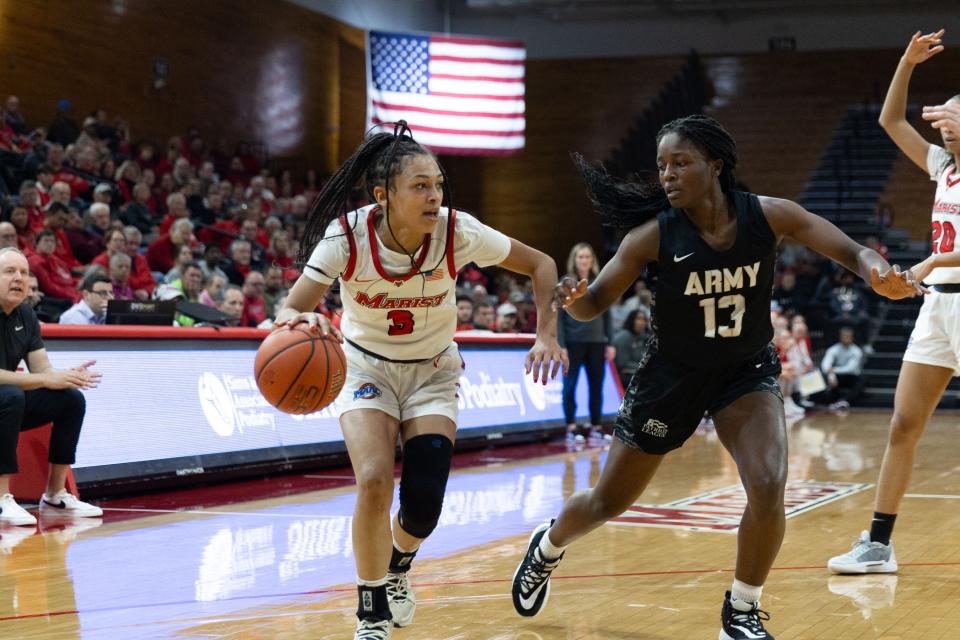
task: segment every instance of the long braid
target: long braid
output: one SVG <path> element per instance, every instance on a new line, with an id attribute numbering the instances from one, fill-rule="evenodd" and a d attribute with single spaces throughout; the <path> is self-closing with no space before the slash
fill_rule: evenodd
<path id="1" fill-rule="evenodd" d="M 303 236 L 297 258 L 297 264 L 302 269 L 308 260 L 318 242 L 324 238 L 325 231 L 331 222 L 340 216 L 354 209 L 353 194 L 355 188 L 367 173 L 369 168 L 383 152 L 386 147 L 393 143 L 394 136 L 387 133 L 379 133 L 367 138 L 330 178 L 322 187 L 308 214 Z M 368 192 L 372 193 L 372 187 L 368 187 Z"/>
<path id="2" fill-rule="evenodd" d="M 661 211 L 671 207 L 665 192 L 659 183 L 634 180 L 625 180 L 612 176 L 602 168 L 595 167 L 578 154 L 573 154 L 573 160 L 585 181 L 591 202 L 600 216 L 601 224 L 620 230 L 629 230 L 648 221 Z M 721 159 L 723 164 L 718 180 L 723 193 L 728 194 L 735 189 L 736 182 L 735 173 L 737 162 L 736 142 L 716 119 L 697 114 L 677 119 L 663 126 L 657 134 L 657 145 L 666 134 L 676 133 L 698 148 L 709 160 Z"/>
<path id="3" fill-rule="evenodd" d="M 611 175 L 603 168 L 598 168 L 589 163 L 580 153 L 573 154 L 573 159 L 587 186 L 588 197 L 599 215 L 602 225 L 621 230 L 629 230 L 645 222 L 670 205 L 660 184 L 641 181 L 630 181 L 621 179 Z"/>
<path id="4" fill-rule="evenodd" d="M 395 243 L 401 247 L 411 260 L 411 265 L 415 265 L 415 256 L 397 241 L 389 216 L 390 182 L 393 177 L 401 172 L 404 159 L 416 155 L 428 155 L 433 157 L 432 153 L 414 140 L 406 122 L 401 120 L 396 123 L 392 134 L 384 132 L 369 136 L 331 177 L 321 190 L 310 210 L 297 259 L 298 267 L 303 268 L 318 242 L 322 240 L 329 224 L 338 217 L 356 208 L 353 196 L 356 187 L 363 187 L 370 201 L 375 201 L 374 187 L 381 186 L 386 189 L 386 220 L 388 229 Z M 448 185 L 446 173 L 437 162 L 444 179 L 444 185 Z M 444 200 L 448 201 L 448 194 L 445 189 Z M 447 201 L 447 207 L 453 206 Z"/>

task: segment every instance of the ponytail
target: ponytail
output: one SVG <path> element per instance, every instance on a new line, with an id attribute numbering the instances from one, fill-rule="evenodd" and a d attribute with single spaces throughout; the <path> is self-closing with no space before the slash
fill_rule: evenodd
<path id="1" fill-rule="evenodd" d="M 297 258 L 298 267 L 303 268 L 318 242 L 323 239 L 327 228 L 333 220 L 357 208 L 356 191 L 363 188 L 370 202 L 375 202 L 374 187 L 381 186 L 387 190 L 387 205 L 389 205 L 390 180 L 401 171 L 404 158 L 416 155 L 428 155 L 433 157 L 432 153 L 414 140 L 406 121 L 395 122 L 393 133 L 382 132 L 370 135 L 338 169 L 323 186 L 308 213 L 306 225 Z M 387 223 L 392 235 L 393 231 L 387 214 Z"/>
<path id="2" fill-rule="evenodd" d="M 670 206 L 666 194 L 659 183 L 651 183 L 623 180 L 610 175 L 605 169 L 593 166 L 581 154 L 577 153 L 572 155 L 574 162 L 585 181 L 589 198 L 599 216 L 603 226 L 625 231 L 640 225 L 656 216 L 656 214 Z"/>
<path id="3" fill-rule="evenodd" d="M 590 199 L 604 226 L 625 231 L 640 225 L 655 217 L 658 212 L 671 208 L 665 192 L 658 182 L 629 181 L 613 177 L 603 169 L 594 167 L 579 154 L 574 154 L 573 159 L 585 181 Z M 736 187 L 735 171 L 738 160 L 735 141 L 719 122 L 707 116 L 696 114 L 674 120 L 664 125 L 658 133 L 656 140 L 658 145 L 665 135 L 674 133 L 690 142 L 709 160 L 722 160 L 722 165 L 718 179 L 722 192 L 729 196 Z"/>

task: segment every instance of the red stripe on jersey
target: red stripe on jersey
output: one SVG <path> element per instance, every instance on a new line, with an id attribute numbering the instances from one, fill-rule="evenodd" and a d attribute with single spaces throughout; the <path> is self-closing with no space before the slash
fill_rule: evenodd
<path id="1" fill-rule="evenodd" d="M 457 278 L 458 273 L 455 265 L 454 254 L 455 227 L 456 219 L 456 212 L 451 208 L 449 212 L 447 224 L 446 243 L 445 252 L 446 250 L 446 260 L 450 277 L 455 281 Z"/>
<path id="2" fill-rule="evenodd" d="M 374 220 L 376 212 L 380 210 L 378 206 L 370 210 L 367 221 L 368 231 L 373 262 L 376 270 L 382 279 L 396 283 L 404 282 L 420 272 L 429 250 L 431 241 L 431 236 L 425 233 L 420 253 L 415 264 L 407 274 L 398 276 L 392 276 L 387 274 L 384 269 L 380 260 Z"/>
<path id="3" fill-rule="evenodd" d="M 357 258 L 357 250 L 355 238 L 346 216 L 343 215 L 338 218 L 347 238 L 349 246 L 349 256 L 347 266 L 345 270 L 341 276 L 341 280 L 349 280 L 352 276 L 355 269 Z"/>
<path id="4" fill-rule="evenodd" d="M 956 165 L 954 165 L 947 174 L 945 178 L 947 188 L 951 188 L 959 183 L 960 183 L 960 176 L 952 180 L 951 179 L 956 170 Z"/>

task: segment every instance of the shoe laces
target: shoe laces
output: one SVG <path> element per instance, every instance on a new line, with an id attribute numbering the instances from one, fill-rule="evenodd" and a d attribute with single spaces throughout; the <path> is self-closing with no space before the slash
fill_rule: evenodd
<path id="1" fill-rule="evenodd" d="M 370 620 L 364 619 L 359 624 L 356 633 L 355 640 L 384 640 L 389 637 L 389 632 L 392 625 L 392 620 Z"/>
<path id="2" fill-rule="evenodd" d="M 405 573 L 389 573 L 387 577 L 387 582 L 386 587 L 388 599 L 394 602 L 399 602 L 406 601 L 409 597 L 409 582 Z"/>
<path id="3" fill-rule="evenodd" d="M 755 608 L 749 611 L 744 612 L 736 609 L 731 606 L 732 613 L 731 618 L 737 624 L 746 627 L 751 633 L 766 633 L 764 628 L 762 622 L 770 620 L 770 615 L 765 611 Z"/>
<path id="4" fill-rule="evenodd" d="M 537 547 L 528 556 L 528 560 L 524 569 L 520 576 L 520 581 L 521 591 L 528 593 L 534 590 L 551 576 L 552 571 L 556 569 L 562 557 L 549 561 L 544 558 Z"/>
<path id="5" fill-rule="evenodd" d="M 853 543 L 851 547 L 851 553 L 858 552 L 863 552 L 875 548 L 887 546 L 881 543 L 873 541 L 867 536 L 862 536 Z"/>

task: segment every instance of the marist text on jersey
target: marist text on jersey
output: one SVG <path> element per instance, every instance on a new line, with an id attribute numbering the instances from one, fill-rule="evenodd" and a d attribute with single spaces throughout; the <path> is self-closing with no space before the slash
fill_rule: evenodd
<path id="1" fill-rule="evenodd" d="M 361 291 L 356 293 L 354 300 L 360 306 L 373 309 L 398 309 L 409 308 L 438 307 L 444 302 L 450 291 L 445 291 L 438 295 L 421 297 L 389 297 L 387 293 L 377 293 L 371 297 L 366 293 Z"/>

